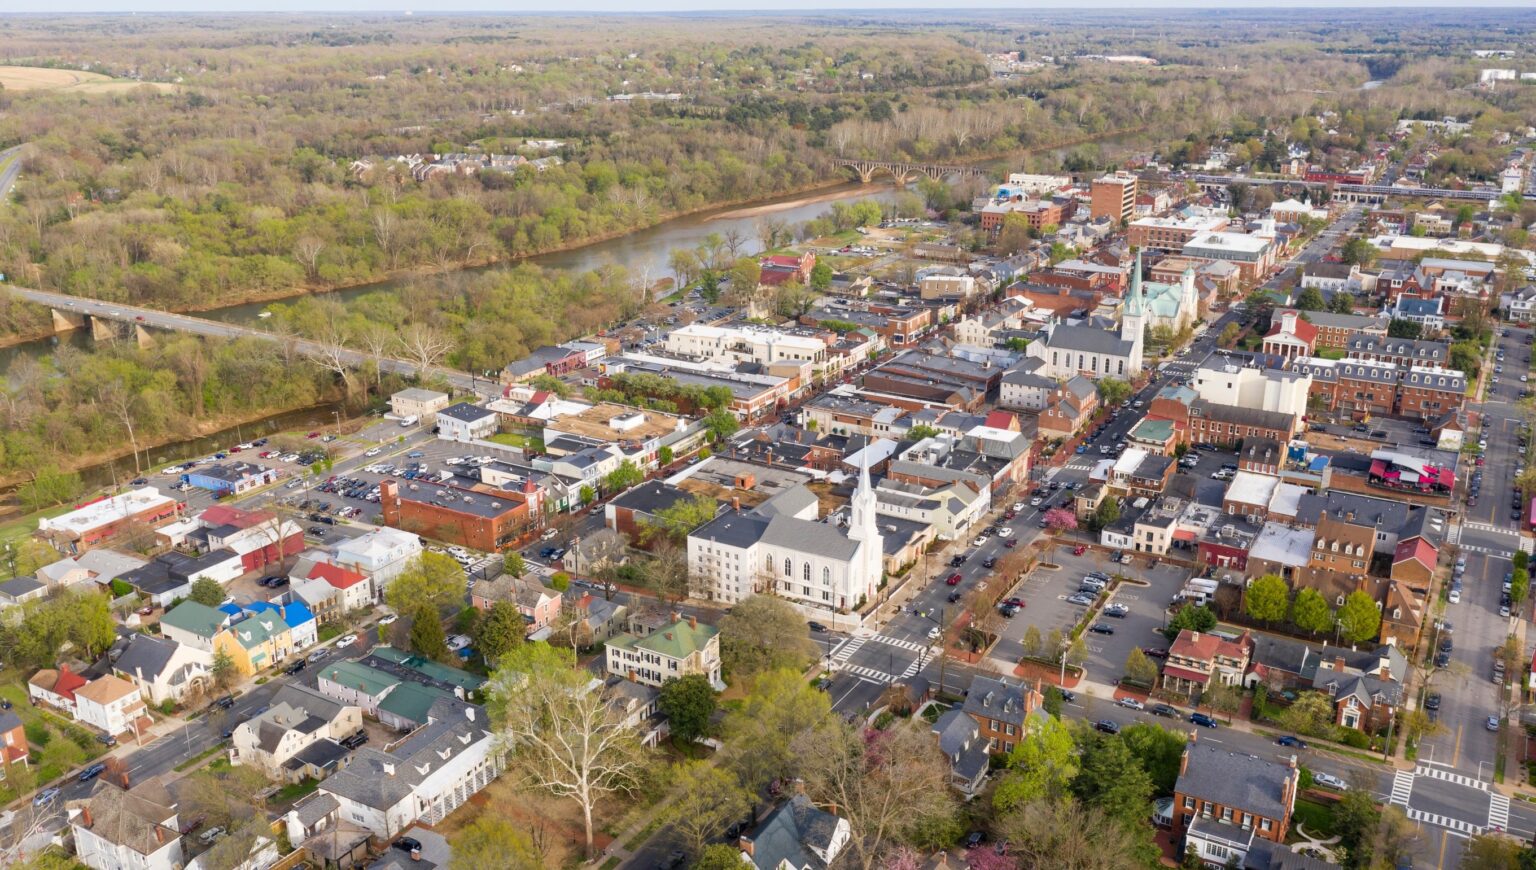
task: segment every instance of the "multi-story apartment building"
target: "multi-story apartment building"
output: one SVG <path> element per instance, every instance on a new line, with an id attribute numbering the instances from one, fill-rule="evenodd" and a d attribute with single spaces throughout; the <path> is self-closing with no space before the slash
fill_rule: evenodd
<path id="1" fill-rule="evenodd" d="M 1118 171 L 1111 175 L 1106 175 L 1092 181 L 1090 189 L 1090 214 L 1093 219 L 1108 217 L 1117 224 L 1128 221 L 1134 216 L 1138 189 L 1138 177 L 1132 173 Z"/>
<path id="2" fill-rule="evenodd" d="M 1195 214 L 1140 218 L 1130 223 L 1127 232 L 1128 242 L 1140 250 L 1165 252 L 1169 253 L 1182 251 L 1185 245 L 1201 234 L 1224 230 L 1230 223 L 1225 213 L 1200 213 Z"/>

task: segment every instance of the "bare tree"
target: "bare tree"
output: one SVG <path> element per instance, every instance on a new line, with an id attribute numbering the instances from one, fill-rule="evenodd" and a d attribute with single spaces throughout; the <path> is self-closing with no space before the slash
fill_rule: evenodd
<path id="1" fill-rule="evenodd" d="M 451 347 L 450 342 L 437 330 L 424 324 L 416 323 L 407 327 L 400 335 L 402 350 L 406 357 L 417 369 L 417 378 L 423 379 L 440 363 Z"/>
<path id="2" fill-rule="evenodd" d="M 396 343 L 395 333 L 389 328 L 380 324 L 371 324 L 359 335 L 359 341 L 372 361 L 373 375 L 376 386 L 381 382 L 381 364 Z"/>
<path id="3" fill-rule="evenodd" d="M 136 398 L 121 378 L 104 386 L 99 396 L 102 406 L 120 422 L 127 435 L 134 454 L 135 472 L 142 472 L 141 458 L 135 430 L 136 408 Z"/>
<path id="4" fill-rule="evenodd" d="M 324 326 L 314 340 L 318 348 L 315 357 L 322 367 L 336 374 L 342 381 L 346 396 L 350 398 L 354 391 L 355 385 L 351 360 L 353 353 L 347 346 L 347 334 L 338 324 L 331 323 Z"/>
<path id="5" fill-rule="evenodd" d="M 738 228 L 733 226 L 722 232 L 722 239 L 731 259 L 734 260 L 740 256 L 742 247 L 745 241 L 745 234 Z"/>
<path id="6" fill-rule="evenodd" d="M 590 673 L 571 667 L 564 654 L 545 645 L 524 644 L 505 656 L 486 687 L 495 715 L 496 737 L 524 784 L 554 797 L 574 800 L 582 810 L 587 856 L 593 856 L 594 807 L 611 794 L 633 792 L 643 772 L 646 760 L 636 734 L 599 692 L 589 691 Z"/>
<path id="7" fill-rule="evenodd" d="M 811 762 L 805 765 L 806 793 L 816 802 L 835 805 L 845 813 L 854 832 L 851 844 L 855 866 L 870 870 L 879 865 L 889 849 L 923 826 L 954 815 L 958 809 L 949 782 L 949 764 L 922 723 L 901 722 L 884 731 L 865 732 L 861 726 L 841 723 L 830 733 L 799 739 L 793 748 L 797 755 Z"/>
<path id="8" fill-rule="evenodd" d="M 305 266 L 308 275 L 312 280 L 317 276 L 318 262 L 319 257 L 325 246 L 325 242 L 315 236 L 307 235 L 296 240 L 294 248 L 294 255 L 300 264 Z"/>

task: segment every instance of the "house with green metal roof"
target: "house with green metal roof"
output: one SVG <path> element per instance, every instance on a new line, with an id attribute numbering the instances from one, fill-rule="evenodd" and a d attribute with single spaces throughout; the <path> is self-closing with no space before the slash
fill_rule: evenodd
<path id="1" fill-rule="evenodd" d="M 207 652 L 213 652 L 215 636 L 226 630 L 231 617 L 228 613 L 187 599 L 161 617 L 160 625 L 164 636 L 179 643 Z"/>
<path id="2" fill-rule="evenodd" d="M 1174 452 L 1176 433 L 1175 422 L 1169 419 L 1148 417 L 1144 419 L 1133 428 L 1127 438 L 1129 444 L 1145 448 L 1157 454 L 1168 455 Z"/>
<path id="3" fill-rule="evenodd" d="M 317 681 L 317 688 L 325 697 L 360 707 L 368 716 L 379 716 L 379 704 L 394 689 L 401 684 L 401 680 L 392 674 L 370 667 L 359 662 L 343 661 L 326 666 L 321 672 Z"/>
<path id="4" fill-rule="evenodd" d="M 645 637 L 622 633 L 606 642 L 606 660 L 608 673 L 658 687 L 670 680 L 693 674 L 703 674 L 718 691 L 726 688 L 722 680 L 718 628 L 699 622 L 694 616 L 663 626 Z"/>
<path id="5" fill-rule="evenodd" d="M 410 731 L 426 722 L 429 709 L 440 699 L 453 697 L 448 693 L 426 685 L 406 682 L 397 685 L 379 702 L 377 715 L 382 724 L 400 731 Z"/>
<path id="6" fill-rule="evenodd" d="M 385 645 L 373 649 L 363 661 L 371 667 L 393 673 L 403 680 L 451 688 L 458 697 L 463 698 L 483 685 L 487 680 L 474 674 L 413 653 L 407 653 Z"/>

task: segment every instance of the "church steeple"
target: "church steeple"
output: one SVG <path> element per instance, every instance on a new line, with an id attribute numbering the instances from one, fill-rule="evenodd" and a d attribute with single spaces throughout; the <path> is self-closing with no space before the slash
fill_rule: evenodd
<path id="1" fill-rule="evenodd" d="M 1132 274 L 1130 287 L 1126 294 L 1122 308 L 1121 339 L 1141 343 L 1145 326 L 1145 301 L 1141 278 L 1142 268 L 1142 258 L 1141 253 L 1138 249 Z"/>

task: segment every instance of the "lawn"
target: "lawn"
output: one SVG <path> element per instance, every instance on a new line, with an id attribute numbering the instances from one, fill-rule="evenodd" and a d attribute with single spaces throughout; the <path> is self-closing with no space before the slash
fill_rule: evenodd
<path id="1" fill-rule="evenodd" d="M 307 778 L 298 783 L 285 785 L 272 794 L 271 801 L 278 804 L 288 804 L 316 791 L 320 783 L 314 779 Z"/>
<path id="2" fill-rule="evenodd" d="M 1296 825 L 1304 825 L 1308 834 L 1324 839 L 1334 834 L 1334 815 L 1333 808 L 1322 803 L 1299 797 L 1295 802 L 1293 820 Z M 1293 826 L 1293 839 L 1300 840 L 1294 834 Z"/>
<path id="3" fill-rule="evenodd" d="M 542 440 L 534 436 L 520 433 L 498 433 L 487 439 L 493 442 L 536 452 L 542 452 L 544 448 Z"/>
<path id="4" fill-rule="evenodd" d="M 1341 360 L 1345 358 L 1345 351 L 1335 348 L 1320 348 L 1317 352 L 1317 356 L 1324 359 L 1333 360 Z"/>

